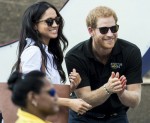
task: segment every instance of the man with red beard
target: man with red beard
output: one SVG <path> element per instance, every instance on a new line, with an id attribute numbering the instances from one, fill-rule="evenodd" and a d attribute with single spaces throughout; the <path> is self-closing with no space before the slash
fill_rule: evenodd
<path id="1" fill-rule="evenodd" d="M 67 67 L 69 74 L 74 67 L 82 78 L 81 82 L 75 91 L 73 97 L 81 98 L 87 102 L 92 105 L 93 108 L 82 115 L 80 115 L 74 111 L 70 110 L 69 123 L 128 123 L 128 121 L 126 113 L 129 107 L 135 108 L 140 102 L 141 98 L 141 82 L 142 84 L 141 70 L 142 66 L 140 49 L 135 45 L 125 40 L 119 39 L 117 33 L 119 29 L 119 25 L 117 23 L 118 18 L 115 12 L 111 9 L 107 7 L 103 6 L 99 6 L 90 11 L 86 19 L 86 23 L 88 28 L 89 33 L 91 37 L 87 40 L 80 43 L 71 49 L 67 54 L 65 58 Z"/>

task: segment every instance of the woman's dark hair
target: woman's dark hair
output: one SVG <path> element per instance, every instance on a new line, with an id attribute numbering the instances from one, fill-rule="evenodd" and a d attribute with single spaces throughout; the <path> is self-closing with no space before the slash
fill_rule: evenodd
<path id="1" fill-rule="evenodd" d="M 55 62 L 59 73 L 63 82 L 65 82 L 66 78 L 65 76 L 65 72 L 63 71 L 62 64 L 64 56 L 63 55 L 63 51 L 67 48 L 68 44 L 68 42 L 66 38 L 63 33 L 63 31 L 64 21 L 62 17 L 58 11 L 54 6 L 47 2 L 39 2 L 30 6 L 25 12 L 23 16 L 22 24 L 20 36 L 19 48 L 18 59 L 12 70 L 12 71 L 16 68 L 17 71 L 19 71 L 20 59 L 20 57 L 27 43 L 26 42 L 26 38 L 30 38 L 34 40 L 35 42 L 35 46 L 37 46 L 39 47 L 43 57 L 43 62 L 46 69 L 47 69 L 46 62 L 47 64 L 47 54 L 46 54 L 44 49 L 42 43 L 40 36 L 40 35 L 35 29 L 35 25 L 40 19 L 44 13 L 48 8 L 53 8 L 56 12 L 57 16 L 61 18 L 61 21 L 59 25 L 58 34 L 57 38 L 53 39 L 49 42 L 48 48 L 49 52 L 50 52 L 53 54 L 54 58 L 54 62 Z M 63 45 L 63 48 L 60 46 Z"/>
<path id="2" fill-rule="evenodd" d="M 12 92 L 12 96 L 11 98 L 13 103 L 18 106 L 22 107 L 26 107 L 27 101 L 26 103 L 27 96 L 30 91 L 32 91 L 38 94 L 38 92 L 39 94 L 41 89 L 44 85 L 44 83 L 42 78 L 46 77 L 45 76 L 45 73 L 38 71 L 33 71 L 25 75 L 21 73 L 17 72 L 12 73 L 8 80 L 8 87 Z"/>

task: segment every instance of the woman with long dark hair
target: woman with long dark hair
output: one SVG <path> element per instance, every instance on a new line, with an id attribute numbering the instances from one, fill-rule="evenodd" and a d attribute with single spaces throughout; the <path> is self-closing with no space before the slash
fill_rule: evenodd
<path id="1" fill-rule="evenodd" d="M 53 84 L 60 84 L 65 83 L 66 80 L 65 73 L 62 67 L 63 57 L 63 51 L 67 48 L 68 44 L 68 42 L 66 38 L 63 33 L 63 30 L 64 22 L 62 17 L 58 11 L 54 6 L 47 2 L 39 2 L 30 6 L 25 12 L 23 17 L 21 31 L 19 43 L 19 48 L 18 59 L 15 66 L 14 67 L 18 71 L 20 71 L 25 74 L 31 71 L 35 70 L 39 70 L 45 72 L 47 77 L 48 77 Z M 58 98 L 58 104 L 61 105 L 66 106 L 72 109 L 80 114 L 84 113 L 91 108 L 91 105 L 87 104 L 87 103 L 80 99 L 76 99 Z M 75 69 L 73 69 L 69 76 L 70 81 L 71 83 L 70 90 L 73 91 L 81 81 L 80 75 L 77 73 Z"/>
<path id="2" fill-rule="evenodd" d="M 46 120 L 47 116 L 56 114 L 59 110 L 59 107 L 57 103 L 57 99 L 56 92 L 52 85 L 50 81 L 43 72 L 37 71 L 32 71 L 25 75 L 21 73 L 17 72 L 14 72 L 10 77 L 8 80 L 8 87 L 12 92 L 12 94 L 11 99 L 14 104 L 19 107 L 17 114 L 18 116 L 16 123 L 46 123 Z"/>

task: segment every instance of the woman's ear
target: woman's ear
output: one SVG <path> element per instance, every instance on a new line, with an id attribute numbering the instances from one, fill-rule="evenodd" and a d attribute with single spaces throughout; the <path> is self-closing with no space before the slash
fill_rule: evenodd
<path id="1" fill-rule="evenodd" d="M 27 102 L 28 102 L 34 106 L 36 107 L 38 103 L 37 98 L 37 94 L 35 94 L 35 93 L 31 91 L 31 92 L 28 93 L 27 98 Z"/>

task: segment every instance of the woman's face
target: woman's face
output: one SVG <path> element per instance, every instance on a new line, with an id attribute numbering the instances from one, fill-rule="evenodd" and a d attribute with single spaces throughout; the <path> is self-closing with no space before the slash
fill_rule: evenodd
<path id="1" fill-rule="evenodd" d="M 43 87 L 42 88 L 39 95 L 38 93 L 36 96 L 37 107 L 34 107 L 42 114 L 47 115 L 51 115 L 57 113 L 59 110 L 59 108 L 56 102 L 57 100 L 57 94 L 56 96 L 55 91 L 52 85 L 46 77 L 44 78 L 44 82 L 45 82 Z"/>
<path id="2" fill-rule="evenodd" d="M 35 26 L 35 29 L 39 32 L 42 39 L 45 44 L 49 43 L 49 40 L 52 39 L 57 38 L 58 34 L 58 30 L 60 21 L 61 18 L 57 16 L 56 11 L 52 8 L 48 8 L 42 16 L 38 22 Z"/>

